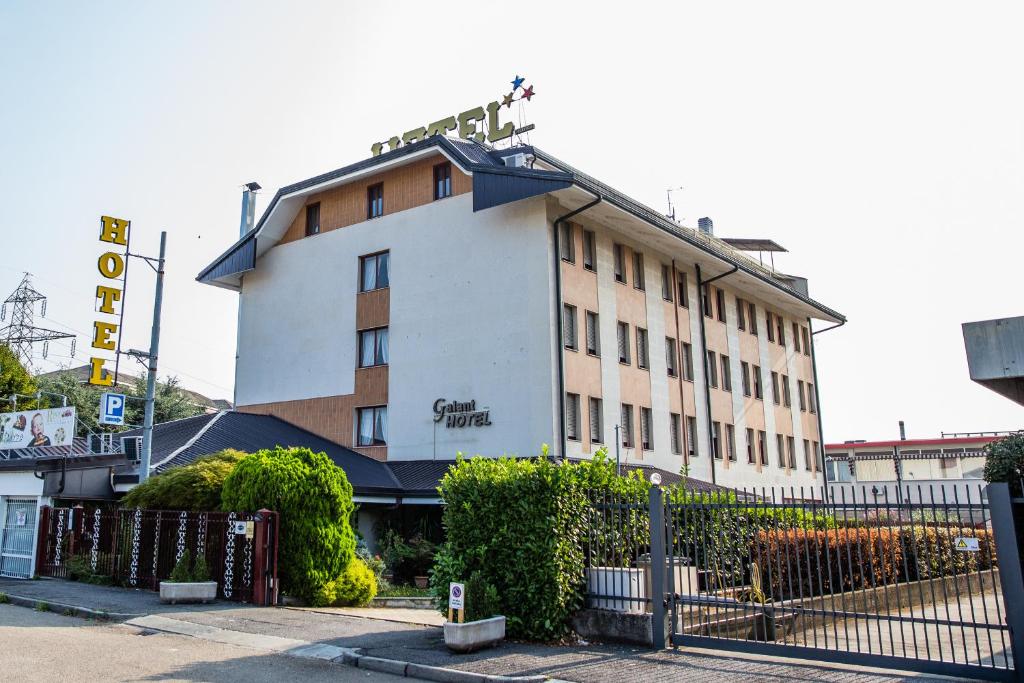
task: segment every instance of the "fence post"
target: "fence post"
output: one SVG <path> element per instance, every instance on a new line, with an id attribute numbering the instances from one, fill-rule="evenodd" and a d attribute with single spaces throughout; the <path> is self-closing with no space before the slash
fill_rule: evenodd
<path id="1" fill-rule="evenodd" d="M 39 510 L 39 517 L 37 529 L 35 574 L 43 577 L 47 559 L 48 542 L 50 531 L 50 519 L 52 507 L 48 506 L 41 506 Z"/>
<path id="2" fill-rule="evenodd" d="M 255 516 L 254 543 L 253 550 L 254 554 L 253 561 L 254 570 L 253 583 L 253 604 L 261 606 L 268 606 L 267 571 L 269 563 L 267 555 L 269 539 L 268 535 L 270 519 L 273 512 L 266 509 L 259 509 Z"/>
<path id="3" fill-rule="evenodd" d="M 1016 533 L 1013 505 L 1008 484 L 1000 482 L 990 484 L 986 487 L 996 549 L 997 562 L 1007 625 L 1010 635 L 1016 680 L 1024 682 L 1024 610 L 1019 609 L 1015 603 L 1024 592 L 1024 581 Z"/>
<path id="4" fill-rule="evenodd" d="M 665 582 L 666 560 L 664 506 L 663 492 L 660 486 L 652 486 L 649 491 L 649 509 L 651 556 L 651 579 L 652 623 L 653 649 L 662 650 L 665 646 Z"/>

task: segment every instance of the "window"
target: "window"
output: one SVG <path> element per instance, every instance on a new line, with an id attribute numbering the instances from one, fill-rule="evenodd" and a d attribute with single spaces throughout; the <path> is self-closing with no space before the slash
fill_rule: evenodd
<path id="1" fill-rule="evenodd" d="M 670 416 L 670 436 L 672 453 L 678 455 L 682 455 L 681 423 L 679 414 L 671 413 Z"/>
<path id="2" fill-rule="evenodd" d="M 685 273 L 680 273 L 678 281 L 678 302 L 681 307 L 688 308 L 689 300 L 687 282 L 687 278 Z"/>
<path id="3" fill-rule="evenodd" d="M 798 380 L 797 384 L 798 396 L 799 407 L 801 412 L 806 412 L 806 404 L 804 390 L 804 383 L 802 380 Z"/>
<path id="4" fill-rule="evenodd" d="M 595 356 L 600 356 L 599 329 L 599 318 L 597 313 L 586 311 L 586 350 L 588 354 Z"/>
<path id="5" fill-rule="evenodd" d="M 710 293 L 710 285 L 703 285 L 701 288 L 701 303 L 704 317 L 713 318 L 712 303 Z"/>
<path id="6" fill-rule="evenodd" d="M 563 341 L 566 349 L 577 350 L 577 311 L 576 307 L 568 304 L 563 304 Z"/>
<path id="7" fill-rule="evenodd" d="M 801 335 L 803 339 L 803 351 L 805 355 L 810 356 L 811 354 L 811 347 L 809 334 L 808 329 L 809 328 L 803 327 L 801 329 Z"/>
<path id="8" fill-rule="evenodd" d="M 854 479 L 851 471 L 849 461 L 845 460 L 834 460 L 830 459 L 825 461 L 827 476 L 829 482 L 850 482 Z"/>
<path id="9" fill-rule="evenodd" d="M 358 427 L 357 446 L 382 446 L 387 445 L 387 406 L 382 406 L 359 408 L 357 412 L 357 423 Z"/>
<path id="10" fill-rule="evenodd" d="M 614 278 L 617 282 L 624 283 L 626 282 L 625 269 L 625 258 L 623 245 L 618 244 L 613 244 L 614 260 Z"/>
<path id="11" fill-rule="evenodd" d="M 694 379 L 692 353 L 692 348 L 691 344 L 683 342 L 681 346 L 682 348 L 682 379 L 692 382 Z"/>
<path id="12" fill-rule="evenodd" d="M 594 231 L 583 230 L 583 265 L 585 269 L 596 272 L 596 237 Z"/>
<path id="13" fill-rule="evenodd" d="M 387 327 L 359 331 L 359 342 L 360 354 L 359 367 L 363 368 L 384 365 L 388 365 L 389 351 L 389 332 Z"/>
<path id="14" fill-rule="evenodd" d="M 451 183 L 451 162 L 444 162 L 433 167 L 434 185 L 434 200 L 445 198 L 451 196 L 452 192 Z"/>
<path id="15" fill-rule="evenodd" d="M 757 336 L 758 332 L 756 313 L 756 307 L 754 303 L 748 302 L 749 322 L 749 330 L 752 335 Z"/>
<path id="16" fill-rule="evenodd" d="M 573 224 L 566 222 L 560 223 L 559 236 L 559 248 L 561 259 L 570 263 L 575 263 L 575 255 L 574 232 Z"/>
<path id="17" fill-rule="evenodd" d="M 672 270 L 670 266 L 663 264 L 661 268 L 662 278 L 662 295 L 665 300 L 671 302 L 673 299 Z"/>
<path id="18" fill-rule="evenodd" d="M 634 443 L 633 432 L 633 406 L 630 404 L 621 404 L 621 423 L 620 427 L 621 433 L 622 446 L 626 448 L 632 448 Z"/>
<path id="19" fill-rule="evenodd" d="M 736 452 L 735 433 L 734 425 L 730 424 L 726 424 L 725 428 L 726 430 L 726 451 L 728 460 L 732 462 L 736 462 L 737 458 Z"/>
<path id="20" fill-rule="evenodd" d="M 315 203 L 307 206 L 306 210 L 305 236 L 309 236 L 319 234 L 320 230 L 320 203 Z"/>
<path id="21" fill-rule="evenodd" d="M 766 321 L 767 337 L 769 342 L 774 342 L 775 340 L 773 320 L 774 318 L 774 314 L 770 312 L 766 312 Z"/>
<path id="22" fill-rule="evenodd" d="M 637 355 L 638 367 L 642 369 L 647 369 L 649 366 L 648 357 L 648 343 L 647 330 L 639 327 L 636 330 Z"/>
<path id="23" fill-rule="evenodd" d="M 570 440 L 576 441 L 580 440 L 579 424 L 580 420 L 580 398 L 578 394 L 566 393 L 566 438 Z"/>
<path id="24" fill-rule="evenodd" d="M 786 467 L 786 458 L 784 448 L 784 437 L 780 434 L 776 434 L 776 441 L 778 461 L 778 465 L 781 469 Z"/>
<path id="25" fill-rule="evenodd" d="M 369 187 L 367 191 L 368 204 L 367 213 L 367 218 L 370 219 L 383 216 L 384 212 L 383 183 L 379 183 Z"/>
<path id="26" fill-rule="evenodd" d="M 819 460 L 819 445 L 817 441 L 811 441 L 812 449 L 812 459 L 816 462 L 814 463 L 822 462 L 822 460 Z M 823 453 L 820 457 L 823 458 Z"/>
<path id="27" fill-rule="evenodd" d="M 724 290 L 716 287 L 716 303 L 718 320 L 722 322 L 726 322 L 726 308 L 725 306 L 726 298 Z"/>
<path id="28" fill-rule="evenodd" d="M 801 348 L 800 327 L 796 322 L 792 322 L 792 330 L 794 343 L 795 353 L 801 353 Z"/>
<path id="29" fill-rule="evenodd" d="M 784 321 L 781 315 L 776 315 L 775 317 L 777 328 L 778 345 L 785 346 L 785 332 Z"/>
<path id="30" fill-rule="evenodd" d="M 809 440 L 805 439 L 803 440 L 804 458 L 805 470 L 810 471 L 812 470 L 812 460 L 810 444 Z"/>
<path id="31" fill-rule="evenodd" d="M 789 379 L 787 375 L 781 375 L 782 388 L 783 396 L 783 403 L 785 407 L 791 407 L 791 393 Z"/>
<path id="32" fill-rule="evenodd" d="M 716 356 L 715 352 L 708 350 L 707 355 L 706 374 L 709 387 L 718 388 L 718 374 Z"/>
<path id="33" fill-rule="evenodd" d="M 636 289 L 643 290 L 645 289 L 644 262 L 642 253 L 638 251 L 634 251 L 633 255 L 634 277 L 634 286 Z"/>
<path id="34" fill-rule="evenodd" d="M 722 460 L 722 455 L 721 440 L 722 436 L 721 431 L 721 423 L 717 421 L 712 421 L 712 439 L 713 457 L 718 460 Z"/>
<path id="35" fill-rule="evenodd" d="M 767 436 L 765 431 L 758 431 L 758 445 L 759 461 L 762 466 L 767 466 Z"/>
<path id="36" fill-rule="evenodd" d="M 741 379 L 743 395 L 748 397 L 751 396 L 751 389 L 749 367 L 749 363 L 745 361 L 741 361 Z"/>
<path id="37" fill-rule="evenodd" d="M 745 302 L 741 299 L 737 297 L 736 301 L 737 311 L 737 328 L 742 331 L 746 329 L 746 323 Z"/>
<path id="38" fill-rule="evenodd" d="M 697 439 L 697 429 L 696 418 L 692 416 L 686 416 L 686 434 L 688 455 L 691 459 L 697 456 L 697 451 L 696 447 Z"/>
<path id="39" fill-rule="evenodd" d="M 643 450 L 653 450 L 653 440 L 651 420 L 651 408 L 641 407 L 640 412 L 641 445 Z"/>
<path id="40" fill-rule="evenodd" d="M 754 397 L 759 400 L 763 399 L 761 368 L 755 364 L 752 368 L 754 391 Z"/>
<path id="41" fill-rule="evenodd" d="M 361 268 L 360 291 L 364 292 L 389 287 L 389 251 L 361 257 Z"/>
<path id="42" fill-rule="evenodd" d="M 795 442 L 794 437 L 790 436 L 786 436 L 788 468 L 792 469 L 796 469 L 795 450 Z"/>
<path id="43" fill-rule="evenodd" d="M 590 397 L 589 403 L 590 440 L 594 443 L 603 443 L 603 419 L 602 400 L 599 398 Z"/>
<path id="44" fill-rule="evenodd" d="M 676 340 L 671 338 L 666 338 L 666 352 L 667 372 L 668 376 L 674 377 L 678 375 L 676 346 Z"/>
<path id="45" fill-rule="evenodd" d="M 754 464 L 756 463 L 754 433 L 754 430 L 750 428 L 746 428 L 746 435 L 747 463 Z"/>
<path id="46" fill-rule="evenodd" d="M 771 371 L 772 394 L 773 402 L 777 405 L 781 405 L 781 397 L 779 383 L 779 373 L 775 371 Z"/>
<path id="47" fill-rule="evenodd" d="M 808 408 L 810 413 L 815 414 L 816 412 L 816 399 L 814 389 L 814 385 L 811 383 L 807 383 L 807 396 Z"/>
<path id="48" fill-rule="evenodd" d="M 731 375 L 730 360 L 728 356 L 722 355 L 721 358 L 721 369 L 722 377 L 721 384 L 723 391 L 732 392 Z"/>
<path id="49" fill-rule="evenodd" d="M 617 325 L 618 354 L 620 363 L 629 364 L 631 361 L 630 355 L 629 332 L 628 324 L 620 321 Z"/>

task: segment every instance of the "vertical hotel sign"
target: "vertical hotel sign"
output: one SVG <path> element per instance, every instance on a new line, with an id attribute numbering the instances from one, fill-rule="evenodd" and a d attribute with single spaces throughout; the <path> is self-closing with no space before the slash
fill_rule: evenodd
<path id="1" fill-rule="evenodd" d="M 102 386 L 112 386 L 116 380 L 120 339 L 124 308 L 124 289 L 126 280 L 130 235 L 130 221 L 102 215 L 99 240 L 111 246 L 98 258 L 98 270 L 104 281 L 96 287 L 95 309 L 98 314 L 93 326 L 91 368 L 89 384 Z M 112 354 L 115 368 L 113 375 L 104 367 Z"/>

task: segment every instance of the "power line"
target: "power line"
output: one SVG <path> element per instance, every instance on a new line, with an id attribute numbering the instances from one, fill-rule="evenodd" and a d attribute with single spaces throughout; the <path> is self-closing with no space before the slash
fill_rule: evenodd
<path id="1" fill-rule="evenodd" d="M 8 304 L 12 306 L 11 323 L 0 330 L 0 336 L 27 369 L 31 371 L 33 359 L 33 345 L 42 342 L 42 358 L 47 358 L 50 341 L 71 338 L 71 354 L 74 355 L 76 335 L 34 326 L 35 304 L 40 303 L 40 315 L 45 318 L 46 310 L 46 297 L 31 286 L 31 273 L 25 272 L 20 284 L 16 289 L 4 302 L 0 310 L 0 321 L 6 320 Z"/>

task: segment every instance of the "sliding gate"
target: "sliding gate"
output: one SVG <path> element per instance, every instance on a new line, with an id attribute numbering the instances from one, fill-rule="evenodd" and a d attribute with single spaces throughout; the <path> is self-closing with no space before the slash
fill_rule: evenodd
<path id="1" fill-rule="evenodd" d="M 767 654 L 998 680 L 1016 680 L 1013 650 L 1024 634 L 1024 594 L 1009 491 L 1004 483 L 987 487 L 907 488 L 893 501 L 883 492 L 851 488 L 825 503 L 819 490 L 696 493 L 651 491 L 651 527 L 666 530 L 651 537 L 655 581 L 664 580 L 671 645 Z M 656 571 L 663 551 L 665 572 Z M 656 631 L 661 607 L 655 606 Z"/>

